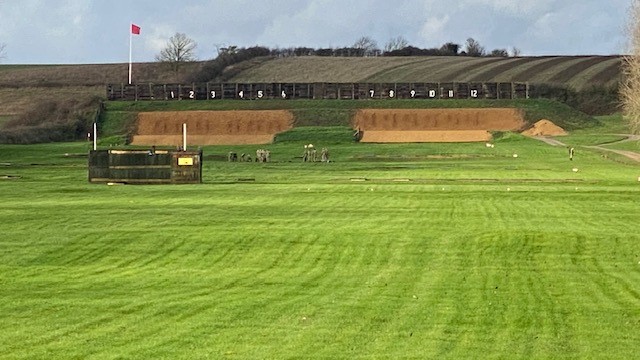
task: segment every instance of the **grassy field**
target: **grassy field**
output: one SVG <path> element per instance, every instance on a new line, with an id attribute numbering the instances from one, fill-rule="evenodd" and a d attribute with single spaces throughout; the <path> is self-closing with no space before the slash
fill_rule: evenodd
<path id="1" fill-rule="evenodd" d="M 640 240 L 637 229 L 640 166 L 636 163 L 610 158 L 580 146 L 572 163 L 563 148 L 507 133 L 490 149 L 483 144 L 355 144 L 343 137 L 348 128 L 298 128 L 267 147 L 272 151 L 272 164 L 224 162 L 227 151 L 251 152 L 257 147 L 205 147 L 204 184 L 176 186 L 112 186 L 87 184 L 86 156 L 88 142 L 21 146 L 0 145 L 0 214 L 2 221 L 0 264 L 0 359 L 181 359 L 314 358 L 369 359 L 373 358 L 612 359 L 635 358 L 640 350 Z M 584 145 L 596 145 L 602 133 L 624 128 L 618 116 L 602 119 L 602 126 L 577 133 Z M 331 163 L 301 163 L 302 144 L 309 142 L 330 148 Z"/>

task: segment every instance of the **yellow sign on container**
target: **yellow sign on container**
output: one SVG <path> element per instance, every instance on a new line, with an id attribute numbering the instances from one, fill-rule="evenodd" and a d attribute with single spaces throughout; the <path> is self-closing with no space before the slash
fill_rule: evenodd
<path id="1" fill-rule="evenodd" d="M 182 157 L 178 158 L 178 165 L 181 166 L 193 166 L 193 164 L 194 162 L 192 157 Z"/>

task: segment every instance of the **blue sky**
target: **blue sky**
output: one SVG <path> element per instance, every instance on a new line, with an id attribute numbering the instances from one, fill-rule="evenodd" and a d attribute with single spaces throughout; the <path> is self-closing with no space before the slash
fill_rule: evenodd
<path id="1" fill-rule="evenodd" d="M 391 38 L 402 36 L 416 47 L 437 47 L 448 41 L 462 44 L 471 36 L 488 50 L 517 47 L 525 55 L 605 55 L 625 53 L 625 30 L 628 9 L 633 0 L 385 0 L 182 0 L 0 0 L 0 44 L 5 44 L 5 58 L 0 60 L 3 64 L 67 64 L 128 62 L 130 22 L 142 27 L 142 34 L 134 37 L 134 61 L 153 61 L 168 39 L 177 32 L 185 33 L 197 43 L 197 57 L 202 60 L 215 58 L 217 48 L 232 45 L 243 47 L 260 45 L 272 48 L 303 46 L 318 48 L 350 46 L 363 35 L 373 38 L 381 48 Z"/>

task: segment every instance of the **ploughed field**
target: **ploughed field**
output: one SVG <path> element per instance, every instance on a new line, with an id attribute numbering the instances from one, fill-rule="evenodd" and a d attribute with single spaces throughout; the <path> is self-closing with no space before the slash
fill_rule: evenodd
<path id="1" fill-rule="evenodd" d="M 502 58 L 485 58 L 454 56 L 433 57 L 403 57 L 349 58 L 301 57 L 276 59 L 258 64 L 243 71 L 233 77 L 230 82 L 307 82 L 413 83 L 418 82 L 514 82 L 547 83 L 565 85 L 577 89 L 585 89 L 595 86 L 615 86 L 620 80 L 622 56 L 561 56 Z"/>

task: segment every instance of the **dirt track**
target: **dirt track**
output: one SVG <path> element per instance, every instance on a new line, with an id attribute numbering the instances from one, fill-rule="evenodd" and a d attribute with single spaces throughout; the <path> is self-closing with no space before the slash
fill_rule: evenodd
<path id="1" fill-rule="evenodd" d="M 155 112 L 139 113 L 137 121 L 137 130 L 131 143 L 135 145 L 170 145 L 174 146 L 182 144 L 182 124 L 187 123 L 187 143 L 194 145 L 227 145 L 250 144 L 264 144 L 272 142 L 275 135 L 291 128 L 293 123 L 293 116 L 290 112 L 282 110 L 268 110 L 264 111 L 190 111 L 168 112 Z"/>
<path id="2" fill-rule="evenodd" d="M 514 131 L 521 130 L 525 123 L 521 112 L 516 109 L 504 108 L 506 109 L 371 109 L 359 110 L 356 114 L 354 121 L 354 127 L 361 130 L 362 134 L 361 142 L 463 142 L 486 141 L 491 138 L 489 131 Z"/>

